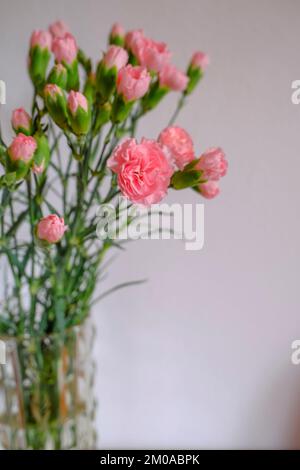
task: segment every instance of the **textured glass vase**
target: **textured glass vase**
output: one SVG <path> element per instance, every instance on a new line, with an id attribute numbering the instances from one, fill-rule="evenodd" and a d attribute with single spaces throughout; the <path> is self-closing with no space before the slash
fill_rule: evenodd
<path id="1" fill-rule="evenodd" d="M 0 448 L 5 449 L 91 449 L 95 447 L 95 432 L 93 426 L 95 403 L 93 391 L 94 364 L 92 360 L 92 348 L 94 333 L 91 323 L 88 319 L 84 324 L 74 327 L 67 331 L 61 336 L 57 334 L 42 337 L 6 338 L 0 338 L 5 342 L 6 350 L 6 363 L 0 366 Z"/>

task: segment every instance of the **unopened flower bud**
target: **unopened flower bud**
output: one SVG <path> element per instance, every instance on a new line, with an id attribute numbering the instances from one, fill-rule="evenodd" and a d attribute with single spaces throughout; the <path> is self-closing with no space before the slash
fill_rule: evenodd
<path id="1" fill-rule="evenodd" d="M 53 40 L 52 49 L 57 63 L 62 63 L 66 67 L 68 75 L 67 86 L 67 90 L 78 90 L 79 86 L 78 59 L 77 61 L 78 48 L 76 41 L 73 35 L 67 32 L 63 37 L 57 37 Z"/>
<path id="2" fill-rule="evenodd" d="M 44 89 L 44 98 L 47 109 L 50 115 L 56 124 L 63 129 L 66 129 L 68 126 L 67 103 L 65 95 L 62 89 L 58 86 L 54 84 L 47 84 Z"/>
<path id="3" fill-rule="evenodd" d="M 65 89 L 67 88 L 67 84 L 68 76 L 67 70 L 63 64 L 57 62 L 51 70 L 47 80 L 48 83 L 58 85 L 60 88 Z"/>
<path id="4" fill-rule="evenodd" d="M 13 111 L 11 120 L 12 126 L 14 130 L 16 133 L 20 133 L 20 132 L 26 135 L 31 135 L 32 131 L 32 121 L 30 115 L 23 109 L 25 108 L 18 108 Z"/>
<path id="5" fill-rule="evenodd" d="M 117 77 L 119 70 L 123 68 L 127 64 L 128 60 L 128 54 L 126 50 L 121 47 L 112 44 L 104 55 L 97 68 L 96 82 L 97 86 L 97 90 L 100 94 L 103 101 L 107 101 L 110 97 L 114 91 L 116 87 Z"/>
<path id="6" fill-rule="evenodd" d="M 33 161 L 32 170 L 35 174 L 39 174 L 43 173 L 46 169 L 48 165 L 50 157 L 50 152 L 49 143 L 47 138 L 44 134 L 40 132 L 35 134 L 34 137 L 37 143 L 37 148 L 34 155 Z"/>
<path id="7" fill-rule="evenodd" d="M 208 55 L 200 51 L 195 52 L 188 67 L 187 74 L 189 78 L 189 81 L 184 94 L 190 94 L 195 88 L 203 76 L 204 72 L 206 68 L 209 64 L 209 59 Z"/>
<path id="8" fill-rule="evenodd" d="M 110 32 L 109 39 L 109 43 L 115 45 L 119 46 L 123 46 L 124 45 L 125 37 L 125 31 L 123 27 L 120 23 L 115 23 L 112 27 Z"/>
<path id="9" fill-rule="evenodd" d="M 90 127 L 91 121 L 91 115 L 87 98 L 82 94 L 80 92 L 76 92 L 72 90 L 69 95 L 67 104 L 72 131 L 77 135 L 81 135 L 87 133 Z"/>
<path id="10" fill-rule="evenodd" d="M 42 218 L 38 223 L 36 229 L 36 235 L 38 239 L 49 244 L 54 244 L 59 242 L 62 238 L 65 232 L 69 228 L 64 224 L 64 219 L 59 217 L 55 214 L 52 214 Z"/>
<path id="11" fill-rule="evenodd" d="M 35 87 L 38 89 L 42 87 L 44 83 L 48 64 L 50 59 L 51 53 L 52 38 L 50 33 L 46 31 L 37 30 L 32 33 L 30 43 L 30 47 L 28 63 L 29 71 L 30 76 Z"/>
<path id="12" fill-rule="evenodd" d="M 16 172 L 17 179 L 24 178 L 28 172 L 29 168 L 34 156 L 34 154 L 37 148 L 37 142 L 33 137 L 24 135 L 23 133 L 19 133 L 14 139 L 12 143 L 8 149 L 7 156 L 7 165 L 9 170 Z"/>

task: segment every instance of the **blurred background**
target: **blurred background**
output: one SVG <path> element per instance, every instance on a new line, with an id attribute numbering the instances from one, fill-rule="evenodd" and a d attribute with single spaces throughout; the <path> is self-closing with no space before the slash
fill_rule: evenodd
<path id="1" fill-rule="evenodd" d="M 8 137 L 11 109 L 21 106 L 30 107 L 31 86 L 26 73 L 26 59 L 30 34 L 33 29 L 45 29 L 53 20 L 64 19 L 80 45 L 96 62 L 106 47 L 108 33 L 113 22 L 120 21 L 126 29 L 143 28 L 150 37 L 167 42 L 177 65 L 185 68 L 193 52 L 199 48 L 211 56 L 211 64 L 204 79 L 177 120 L 193 137 L 198 156 L 209 146 L 223 146 L 229 161 L 229 174 L 221 181 L 221 195 L 213 201 L 205 201 L 191 191 L 170 194 L 167 201 L 189 203 L 205 202 L 205 246 L 200 252 L 186 251 L 181 241 L 141 241 L 129 244 L 126 252 L 119 254 L 104 285 L 99 285 L 99 292 L 125 280 L 148 278 L 148 283 L 118 292 L 104 300 L 92 311 L 97 330 L 95 357 L 97 363 L 96 394 L 98 401 L 97 425 L 100 448 L 300 448 L 300 367 L 291 364 L 291 342 L 300 338 L 299 295 L 300 224 L 299 220 L 300 124 L 300 107 L 291 103 L 291 82 L 300 78 L 298 47 L 300 31 L 300 2 L 296 0 L 150 0 L 50 0 L 0 0 L 0 77 L 7 85 L 7 104 L 1 107 L 1 118 Z M 139 135 L 155 138 L 165 126 L 176 106 L 177 94 L 170 94 L 161 106 L 140 122 Z"/>

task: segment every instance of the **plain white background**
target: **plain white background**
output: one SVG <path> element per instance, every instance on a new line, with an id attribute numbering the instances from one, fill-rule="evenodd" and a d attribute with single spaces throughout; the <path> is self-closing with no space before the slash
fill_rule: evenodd
<path id="1" fill-rule="evenodd" d="M 167 41 L 174 54 L 174 61 L 181 67 L 185 67 L 193 51 L 200 48 L 210 54 L 212 63 L 203 82 L 177 120 L 193 135 L 198 155 L 209 146 L 221 145 L 227 153 L 230 167 L 228 176 L 222 181 L 222 193 L 216 200 L 205 202 L 205 246 L 201 252 L 187 252 L 180 241 L 145 241 L 132 244 L 116 259 L 104 288 L 122 281 L 148 277 L 148 284 L 119 292 L 102 302 L 93 312 L 98 331 L 95 355 L 98 366 L 96 393 L 99 403 L 97 425 L 101 448 L 283 448 L 300 447 L 300 368 L 291 364 L 291 342 L 300 337 L 299 306 L 299 239 L 300 107 L 291 103 L 291 81 L 300 78 L 299 42 L 300 30 L 300 1 L 258 0 L 250 2 L 243 0 L 121 0 L 99 1 L 60 0 L 42 1 L 0 0 L 0 78 L 7 83 L 7 105 L 0 110 L 8 134 L 10 112 L 14 107 L 30 105 L 31 90 L 25 67 L 29 36 L 34 28 L 46 28 L 51 21 L 61 18 L 67 22 L 82 48 L 96 60 L 105 48 L 107 34 L 112 23 L 118 19 L 128 29 L 142 27 L 151 37 Z M 155 138 L 168 120 L 177 100 L 174 94 L 157 110 L 143 120 L 139 134 Z M 196 203 L 199 199 L 194 192 L 171 193 L 168 200 Z"/>

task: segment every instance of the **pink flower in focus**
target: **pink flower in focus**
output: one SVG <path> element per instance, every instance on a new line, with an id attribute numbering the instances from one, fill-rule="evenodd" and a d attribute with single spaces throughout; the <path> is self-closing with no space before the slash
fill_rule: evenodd
<path id="1" fill-rule="evenodd" d="M 78 48 L 77 47 L 76 41 L 73 35 L 68 33 L 63 37 L 56 37 L 53 41 L 52 48 L 55 58 L 58 63 L 63 62 L 67 64 L 72 64 L 77 57 Z"/>
<path id="2" fill-rule="evenodd" d="M 201 68 L 199 69 L 205 70 L 209 64 L 210 63 L 209 56 L 206 54 L 200 51 L 196 51 L 192 57 L 191 61 L 191 65 L 196 68 Z"/>
<path id="3" fill-rule="evenodd" d="M 159 74 L 159 82 L 161 87 L 166 87 L 172 90 L 177 91 L 184 91 L 188 83 L 189 79 L 185 73 L 184 73 L 175 66 L 171 64 L 166 64 L 163 68 Z"/>
<path id="4" fill-rule="evenodd" d="M 158 140 L 162 145 L 167 147 L 170 152 L 173 159 L 180 170 L 184 170 L 183 169 L 187 163 L 191 162 L 194 158 L 194 147 L 193 142 L 190 136 L 183 128 L 177 126 L 173 126 L 167 128 L 163 130 L 159 136 Z"/>
<path id="5" fill-rule="evenodd" d="M 105 54 L 103 58 L 103 61 L 107 68 L 110 69 L 115 66 L 116 67 L 118 71 L 127 64 L 128 60 L 128 52 L 123 48 L 115 45 L 111 45 Z"/>
<path id="6" fill-rule="evenodd" d="M 53 23 L 49 26 L 49 30 L 53 38 L 53 39 L 58 38 L 62 38 L 68 33 L 70 33 L 69 29 L 65 22 L 59 20 Z"/>
<path id="7" fill-rule="evenodd" d="M 113 38 L 118 37 L 123 38 L 125 35 L 125 31 L 123 27 L 120 23 L 116 22 L 117 23 L 114 23 L 111 29 L 110 36 Z"/>
<path id="8" fill-rule="evenodd" d="M 135 46 L 136 42 L 140 40 L 144 37 L 144 33 L 142 29 L 137 29 L 139 30 L 133 30 L 128 32 L 125 37 L 125 44 L 128 49 L 132 51 Z"/>
<path id="9" fill-rule="evenodd" d="M 145 67 L 137 66 L 127 65 L 120 70 L 118 74 L 117 81 L 117 90 L 118 94 L 122 95 L 125 101 L 131 101 L 136 100 L 144 96 L 148 91 L 151 79 L 150 75 Z"/>
<path id="10" fill-rule="evenodd" d="M 147 206 L 161 201 L 166 194 L 169 185 L 173 170 L 161 147 L 156 141 L 143 139 L 139 145 L 135 139 L 128 139 L 116 147 L 106 165 L 117 174 L 118 184 L 123 195 L 131 201 L 140 204 Z"/>
<path id="11" fill-rule="evenodd" d="M 30 43 L 30 47 L 32 48 L 36 46 L 38 46 L 42 49 L 46 49 L 51 50 L 52 43 L 52 39 L 51 35 L 48 31 L 38 30 L 34 30 L 31 36 Z"/>
<path id="12" fill-rule="evenodd" d="M 13 109 L 11 121 L 13 129 L 16 131 L 20 130 L 18 129 L 23 129 L 29 132 L 30 132 L 31 126 L 31 118 L 29 114 L 23 109 L 25 108 L 19 108 L 14 110 Z"/>
<path id="13" fill-rule="evenodd" d="M 38 165 L 34 164 L 32 168 L 33 173 L 37 175 L 39 175 L 43 173 L 45 169 L 44 163 L 40 164 L 42 165 Z"/>
<path id="14" fill-rule="evenodd" d="M 217 181 L 222 177 L 226 175 L 227 171 L 228 165 L 225 155 L 222 149 L 216 147 L 208 150 L 201 156 L 197 164 L 196 168 L 203 171 L 203 177 L 204 179 Z"/>
<path id="15" fill-rule="evenodd" d="M 36 234 L 37 232 L 37 237 L 41 240 L 47 241 L 49 243 L 56 243 L 60 241 L 68 227 L 64 223 L 64 219 L 59 217 L 55 214 L 51 214 L 43 218 L 38 222 L 37 227 Z"/>
<path id="16" fill-rule="evenodd" d="M 67 104 L 68 104 L 68 108 L 72 114 L 73 115 L 77 114 L 76 113 L 78 108 L 81 107 L 84 111 L 88 112 L 88 103 L 87 99 L 82 93 L 78 92 L 72 90 L 69 94 Z"/>
<path id="17" fill-rule="evenodd" d="M 162 70 L 165 65 L 169 62 L 171 55 L 170 51 L 167 49 L 167 45 L 162 42 L 157 42 L 151 39 L 145 37 L 141 35 L 134 40 L 131 48 L 133 53 L 137 58 L 140 64 L 141 65 L 146 67 L 150 71 L 158 72 Z"/>
<path id="18" fill-rule="evenodd" d="M 214 181 L 208 181 L 199 185 L 199 190 L 202 196 L 208 199 L 212 199 L 217 196 L 220 192 L 219 185 L 218 187 L 218 182 Z"/>
<path id="19" fill-rule="evenodd" d="M 32 159 L 37 147 L 36 141 L 33 137 L 24 135 L 23 133 L 19 133 L 14 139 L 12 143 L 8 149 L 8 153 L 12 161 L 16 161 L 21 160 L 26 163 Z"/>

